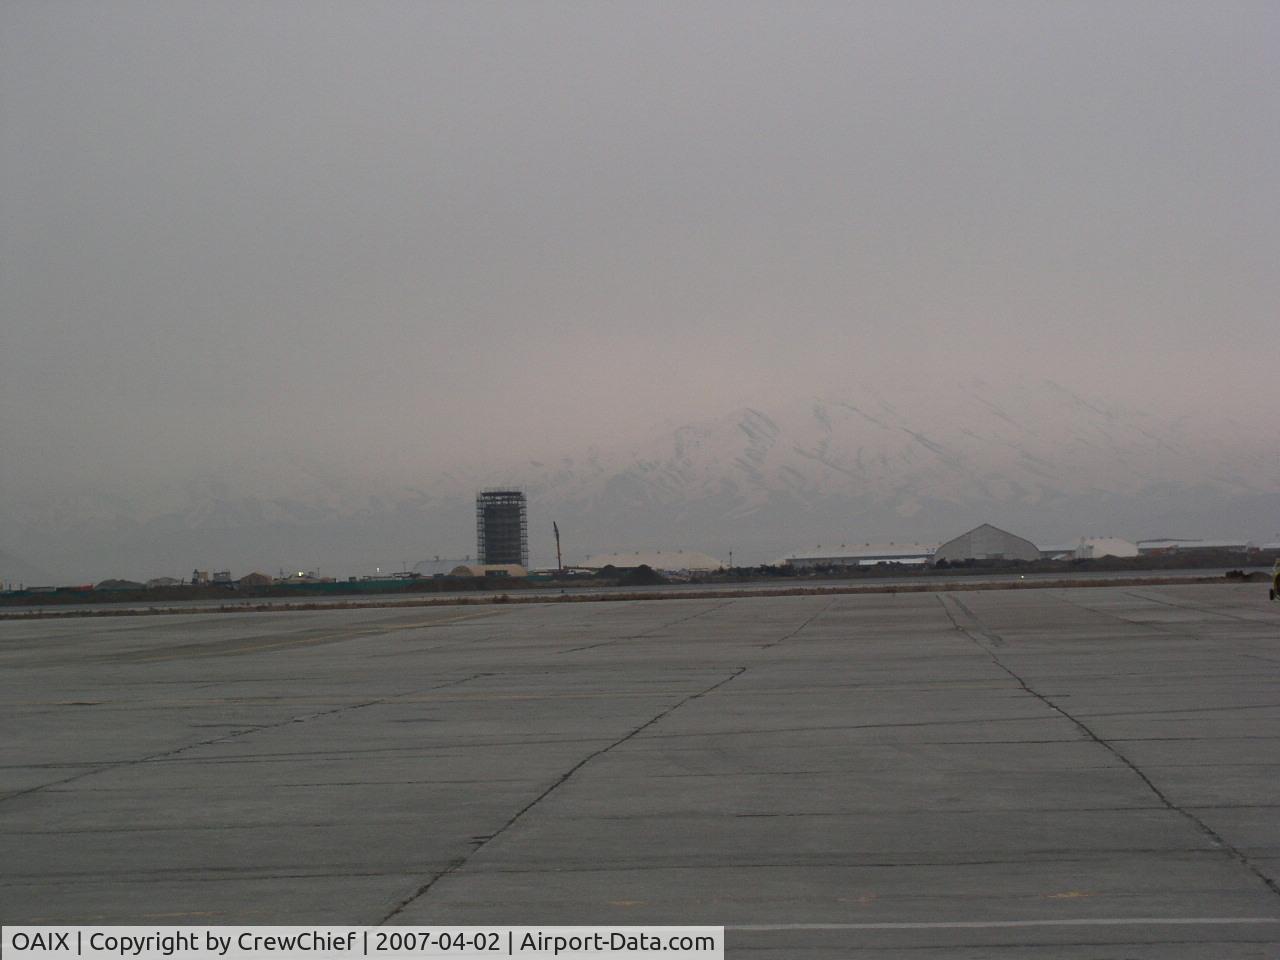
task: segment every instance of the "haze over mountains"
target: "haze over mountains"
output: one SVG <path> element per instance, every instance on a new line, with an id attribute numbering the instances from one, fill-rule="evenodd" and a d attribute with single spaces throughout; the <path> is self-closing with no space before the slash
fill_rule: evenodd
<path id="1" fill-rule="evenodd" d="M 1047 545 L 1086 535 L 1275 538 L 1280 509 L 1280 424 L 1243 405 L 1238 416 L 1174 414 L 1135 409 L 1045 379 L 1001 388 L 974 379 L 964 383 L 904 383 L 891 391 L 852 384 L 839 394 L 744 407 L 693 422 L 655 426 L 648 437 L 621 437 L 534 460 L 455 464 L 446 449 L 425 450 L 408 469 L 401 454 L 356 472 L 322 459 L 252 457 L 253 469 L 234 463 L 219 473 L 151 487 L 104 485 L 22 496 L 0 526 L 0 576 L 14 580 L 49 576 L 76 580 L 187 574 L 193 568 L 315 569 L 338 576 L 399 568 L 433 556 L 459 558 L 474 553 L 473 496 L 477 487 L 515 483 L 530 494 L 530 545 L 534 564 L 554 562 L 551 520 L 563 530 L 566 562 L 579 562 L 593 552 L 635 549 L 698 549 L 742 563 L 771 562 L 789 550 L 839 542 L 942 540 L 986 520 Z"/>
<path id="2" fill-rule="evenodd" d="M 985 520 L 1047 544 L 1082 535 L 1275 537 L 1280 529 L 1275 344 L 1280 286 L 1279 6 L 1273 3 L 967 4 L 536 3 L 229 3 L 141 0 L 128 4 L 0 3 L 0 130 L 0 209 L 0 578 L 39 582 L 289 568 L 342 576 L 474 553 L 474 489 L 516 483 L 530 492 L 533 561 L 552 562 L 554 519 L 571 562 L 599 551 L 685 547 L 756 562 L 829 541 L 942 539 Z"/>

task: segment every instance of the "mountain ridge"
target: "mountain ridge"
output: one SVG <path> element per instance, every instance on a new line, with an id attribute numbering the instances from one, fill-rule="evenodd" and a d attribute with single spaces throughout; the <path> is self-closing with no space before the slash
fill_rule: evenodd
<path id="1" fill-rule="evenodd" d="M 554 518 L 566 534 L 569 559 L 619 549 L 689 548 L 761 562 L 825 539 L 941 541 L 984 520 L 1047 543 L 1103 532 L 1136 538 L 1175 525 L 1193 535 L 1272 537 L 1280 519 L 1280 434 L 1269 422 L 1245 423 L 1234 417 L 1153 415 L 1047 381 L 1001 390 L 979 381 L 949 386 L 917 384 L 891 397 L 871 388 L 774 404 L 748 404 L 713 418 L 684 423 L 641 440 L 592 445 L 554 456 L 490 467 L 452 463 L 412 484 L 354 482 L 311 462 L 290 486 L 264 475 L 253 488 L 230 480 L 196 480 L 146 502 L 117 493 L 98 493 L 76 502 L 52 499 L 11 509 L 5 527 L 39 565 L 61 571 L 91 566 L 97 575 L 144 575 L 199 566 L 262 567 L 324 565 L 344 574 L 436 554 L 462 557 L 474 551 L 472 495 L 500 478 L 529 491 L 534 562 L 550 562 L 547 533 Z"/>

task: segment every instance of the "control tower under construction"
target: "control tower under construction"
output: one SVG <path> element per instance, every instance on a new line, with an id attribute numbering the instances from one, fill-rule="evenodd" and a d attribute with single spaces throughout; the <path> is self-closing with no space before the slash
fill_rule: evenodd
<path id="1" fill-rule="evenodd" d="M 527 502 L 523 490 L 505 489 L 483 489 L 476 498 L 477 559 L 483 564 L 517 564 L 528 567 Z"/>

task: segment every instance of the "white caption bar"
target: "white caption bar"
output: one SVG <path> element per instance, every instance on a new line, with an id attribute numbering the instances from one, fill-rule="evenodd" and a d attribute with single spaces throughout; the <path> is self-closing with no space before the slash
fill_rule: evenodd
<path id="1" fill-rule="evenodd" d="M 598 958 L 604 957 L 689 958 L 724 960 L 724 927 L 718 926 L 552 926 L 540 927 L 423 925 L 384 927 L 290 926 L 6 926 L 2 928 L 3 960 L 270 960 L 386 960 L 451 957 Z"/>

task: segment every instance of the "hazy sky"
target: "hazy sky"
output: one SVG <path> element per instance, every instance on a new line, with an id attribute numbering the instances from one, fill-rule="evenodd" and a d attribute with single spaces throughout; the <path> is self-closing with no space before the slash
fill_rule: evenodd
<path id="1" fill-rule="evenodd" d="M 281 452 L 393 470 L 595 442 L 658 419 L 710 416 L 751 398 L 832 392 L 858 380 L 1046 376 L 1160 407 L 1244 403 L 1276 416 L 1280 327 L 1280 6 L 1273 2 L 623 3 L 238 2 L 6 2 L 0 5 L 0 432 L 0 479 L 18 486 L 61 476 L 117 481 L 143 475 L 180 477 Z"/>

